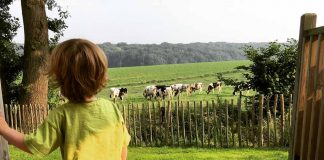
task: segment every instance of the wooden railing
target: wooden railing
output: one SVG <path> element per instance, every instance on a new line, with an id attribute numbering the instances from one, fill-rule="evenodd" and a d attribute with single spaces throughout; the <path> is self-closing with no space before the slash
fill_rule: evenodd
<path id="1" fill-rule="evenodd" d="M 324 27 L 320 27 L 316 28 L 316 14 L 306 14 L 301 17 L 301 21 L 299 41 L 299 51 L 295 89 L 294 93 L 296 93 L 294 99 L 293 125 L 291 133 L 291 142 L 289 158 L 290 160 L 301 159 L 318 160 L 324 159 L 324 116 L 324 66 Z"/>

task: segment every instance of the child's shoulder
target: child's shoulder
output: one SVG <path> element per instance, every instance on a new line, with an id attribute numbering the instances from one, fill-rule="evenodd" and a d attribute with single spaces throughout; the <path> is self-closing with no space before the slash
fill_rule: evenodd
<path id="1" fill-rule="evenodd" d="M 113 106 L 114 105 L 110 100 L 102 98 L 98 98 L 97 101 L 97 102 L 105 105 L 109 105 Z"/>

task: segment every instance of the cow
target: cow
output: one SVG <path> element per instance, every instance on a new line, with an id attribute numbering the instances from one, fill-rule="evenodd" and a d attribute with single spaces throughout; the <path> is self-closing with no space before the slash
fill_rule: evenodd
<path id="1" fill-rule="evenodd" d="M 195 83 L 191 85 L 193 93 L 194 92 L 197 90 L 199 91 L 199 95 L 202 91 L 203 89 L 203 83 L 199 82 L 197 83 Z"/>
<path id="2" fill-rule="evenodd" d="M 182 93 L 182 92 L 186 92 L 187 96 L 188 95 L 192 93 L 192 86 L 188 84 L 175 84 L 171 85 L 171 86 L 173 93 L 174 91 L 174 96 L 176 96 Z"/>
<path id="3" fill-rule="evenodd" d="M 246 94 L 248 94 L 250 89 L 252 88 L 252 85 L 248 83 L 244 82 L 245 83 L 240 83 L 234 86 L 233 96 L 237 95 L 236 94 L 236 92 L 240 92 L 240 94 L 241 96 L 243 91 L 247 91 Z"/>
<path id="4" fill-rule="evenodd" d="M 170 86 L 172 87 L 171 88 L 174 94 L 174 96 L 176 96 L 181 93 L 182 85 L 184 84 L 174 84 Z"/>
<path id="5" fill-rule="evenodd" d="M 217 82 L 211 83 L 208 85 L 207 89 L 206 93 L 207 92 L 208 95 L 211 91 L 212 92 L 214 93 L 214 90 L 217 89 L 218 89 L 218 93 L 220 93 L 222 88 L 222 82 L 218 81 Z"/>
<path id="6" fill-rule="evenodd" d="M 156 98 L 157 90 L 156 86 L 154 85 L 149 85 L 151 86 L 146 86 L 143 92 L 143 96 L 147 99 L 153 100 L 152 99 L 152 98 Z"/>
<path id="7" fill-rule="evenodd" d="M 160 97 L 164 100 L 167 96 L 169 100 L 172 99 L 173 95 L 173 92 L 171 87 L 170 86 L 162 85 L 158 85 L 156 86 L 157 90 L 156 97 Z"/>
<path id="8" fill-rule="evenodd" d="M 128 92 L 127 88 L 110 88 L 110 98 L 114 99 L 116 98 L 120 98 L 122 100 L 126 97 Z"/>

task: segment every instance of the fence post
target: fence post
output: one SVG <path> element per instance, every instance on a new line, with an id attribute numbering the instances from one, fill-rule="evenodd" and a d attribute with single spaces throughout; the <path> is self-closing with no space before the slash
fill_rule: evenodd
<path id="1" fill-rule="evenodd" d="M 266 106 L 267 116 L 267 138 L 268 136 L 267 141 L 267 147 L 270 147 L 270 137 L 271 133 L 270 128 L 270 122 L 271 118 L 270 105 L 269 107 L 270 103 L 270 100 L 271 96 L 267 96 Z"/>
<path id="2" fill-rule="evenodd" d="M 225 128 L 226 126 L 225 130 L 226 142 L 226 147 L 229 147 L 229 143 L 228 130 L 229 132 L 228 126 L 228 122 L 229 124 L 228 119 L 228 104 L 226 98 L 225 101 L 225 110 L 226 108 L 225 115 Z"/>
<path id="3" fill-rule="evenodd" d="M 0 138 L 0 159 L 7 160 L 9 160 L 9 156 L 8 143 L 1 135 Z M 2 95 L 1 80 L 0 78 L 0 113 L 3 118 L 5 117 L 4 112 L 4 108 Z"/>
<path id="4" fill-rule="evenodd" d="M 210 118 L 209 113 L 210 115 L 210 109 L 208 101 L 206 102 L 207 104 L 206 103 L 207 107 L 207 133 L 208 147 L 208 148 L 212 147 L 210 145 Z"/>
<path id="5" fill-rule="evenodd" d="M 148 103 L 148 110 L 149 118 L 150 132 L 150 145 L 154 144 L 153 143 L 153 132 L 152 119 L 151 112 L 150 103 Z"/>
<path id="6" fill-rule="evenodd" d="M 172 108 L 170 108 L 171 112 L 170 110 L 170 121 L 171 135 L 171 146 L 175 145 L 174 144 L 174 132 L 173 125 L 174 127 L 173 122 Z M 177 104 L 177 102 L 174 102 L 174 106 L 178 105 Z M 170 104 L 172 104 L 171 101 Z"/>
<path id="7" fill-rule="evenodd" d="M 133 115 L 133 119 L 134 133 L 134 137 L 133 135 L 134 138 L 135 146 L 137 146 L 137 140 L 136 125 L 136 112 L 133 102 L 132 105 Z"/>
<path id="8" fill-rule="evenodd" d="M 282 93 L 280 96 L 280 101 L 281 117 L 281 131 L 280 129 L 281 133 L 281 137 L 280 141 L 282 146 L 284 146 L 285 141 L 283 140 L 285 139 L 284 132 L 285 128 L 284 126 L 285 122 L 285 118 L 284 105 L 284 97 Z"/>
<path id="9" fill-rule="evenodd" d="M 173 116 L 170 114 L 172 113 L 171 108 L 171 103 L 169 100 L 166 107 L 165 104 L 165 100 L 164 102 L 164 106 L 166 115 L 165 113 L 165 122 L 166 120 L 165 125 L 165 145 L 169 145 L 169 132 L 170 120 L 171 118 L 169 117 Z"/>
<path id="10" fill-rule="evenodd" d="M 288 112 L 288 128 L 291 128 L 291 116 L 292 112 L 291 114 L 292 109 L 291 111 L 292 107 L 292 94 L 290 94 L 289 97 L 289 104 L 288 108 L 289 106 L 288 110 L 289 114 Z M 289 138 L 289 135 L 288 136 Z"/>
<path id="11" fill-rule="evenodd" d="M 204 146 L 204 135 L 205 137 L 204 130 L 204 114 L 203 103 L 204 102 L 200 101 L 201 113 L 201 117 L 202 123 L 201 121 L 202 129 L 202 138 L 201 143 L 203 149 Z"/>
<path id="12" fill-rule="evenodd" d="M 139 104 L 137 104 L 138 117 L 139 125 L 139 134 L 140 142 L 140 146 L 142 146 L 143 137 L 142 136 L 142 129 L 141 114 L 141 109 L 139 108 Z M 142 110 L 144 108 L 144 104 L 142 104 Z"/>
<path id="13" fill-rule="evenodd" d="M 235 140 L 234 127 L 235 123 L 234 110 L 234 99 L 231 99 L 231 106 L 230 104 L 232 118 L 230 118 L 232 122 L 231 124 L 231 128 L 232 142 L 232 147 L 235 147 Z"/>
<path id="14" fill-rule="evenodd" d="M 180 129 L 179 114 L 179 105 L 180 101 L 179 100 L 176 106 L 175 105 L 176 109 L 176 114 L 177 128 L 177 145 L 180 146 L 180 139 L 179 141 L 180 137 Z"/>
<path id="15" fill-rule="evenodd" d="M 189 134 L 190 132 L 189 143 L 191 147 L 192 144 L 192 127 L 191 116 L 191 112 L 190 105 L 189 101 L 187 102 L 188 112 L 189 126 Z"/>
<path id="16" fill-rule="evenodd" d="M 18 105 L 18 112 L 19 122 L 19 126 L 20 130 L 18 130 L 22 133 L 24 133 L 22 127 L 22 118 L 21 114 L 22 116 L 21 111 L 21 105 Z"/>
<path id="17" fill-rule="evenodd" d="M 274 115 L 273 122 L 274 120 L 274 146 L 277 146 L 277 123 L 276 116 L 277 108 L 278 98 L 278 94 L 276 94 L 274 98 L 274 105 L 273 109 Z"/>
<path id="18" fill-rule="evenodd" d="M 249 132 L 250 128 L 249 128 L 248 113 L 248 101 L 246 96 L 245 101 L 245 126 L 246 124 L 245 129 L 246 147 L 250 146 L 249 145 Z"/>
<path id="19" fill-rule="evenodd" d="M 214 147 L 217 147 L 217 135 L 218 137 L 217 130 L 217 116 L 216 109 L 216 105 L 214 100 L 212 100 L 213 115 L 214 119 L 214 126 L 213 124 L 214 128 L 213 134 L 214 142 Z"/>
<path id="20" fill-rule="evenodd" d="M 183 141 L 184 147 L 186 144 L 186 136 L 185 131 L 186 133 L 185 128 L 185 112 L 183 102 L 181 101 L 182 115 L 182 121 L 183 135 Z"/>
<path id="21" fill-rule="evenodd" d="M 157 139 L 156 134 L 157 136 L 156 129 L 157 125 L 156 124 L 156 115 L 155 106 L 154 102 L 152 102 L 152 106 L 153 120 L 152 124 L 153 126 L 153 131 L 152 131 L 154 135 L 155 146 L 157 146 Z M 152 145 L 153 147 L 153 144 Z"/>
<path id="22" fill-rule="evenodd" d="M 261 147 L 263 146 L 263 110 L 264 96 L 262 93 L 259 98 L 259 118 L 258 116 L 259 120 L 259 141 L 258 146 Z"/>
<path id="23" fill-rule="evenodd" d="M 301 17 L 300 26 L 299 37 L 298 52 L 298 56 L 295 82 L 293 104 L 293 109 L 292 126 L 290 132 L 290 146 L 289 155 L 288 159 L 291 160 L 295 159 L 298 156 L 300 156 L 301 143 L 300 141 L 302 128 L 302 121 L 303 115 L 302 113 L 304 109 L 301 104 L 304 104 L 305 99 L 305 95 L 306 89 L 305 85 L 301 84 L 306 83 L 305 70 L 306 67 L 303 67 L 308 64 L 304 62 L 304 56 L 308 56 L 304 54 L 303 53 L 304 31 L 308 29 L 315 28 L 316 26 L 316 14 L 310 13 L 306 14 L 305 14 Z M 298 94 L 300 93 L 301 95 Z"/>
<path id="24" fill-rule="evenodd" d="M 198 119 L 197 114 L 197 108 L 195 100 L 194 102 L 194 110 L 195 124 L 195 135 L 196 147 L 198 147 L 198 120 L 197 117 Z"/>
<path id="25" fill-rule="evenodd" d="M 239 97 L 238 100 L 237 104 L 238 108 L 238 133 L 239 147 L 242 147 L 242 140 L 241 125 L 241 97 Z"/>
<path id="26" fill-rule="evenodd" d="M 252 142 L 254 148 L 256 146 L 255 142 L 256 144 L 255 136 L 256 138 L 255 129 L 255 124 L 254 126 L 255 122 L 255 117 L 256 119 L 255 112 L 255 108 L 254 104 L 255 102 L 255 98 L 253 95 L 252 99 L 253 97 L 252 102 L 252 106 L 251 110 L 252 114 L 251 112 L 252 117 L 251 120 L 252 118 L 251 122 L 252 120 L 251 124 Z"/>
<path id="27" fill-rule="evenodd" d="M 219 116 L 218 120 L 219 128 L 220 129 L 219 132 L 219 138 L 220 146 L 223 147 L 223 135 L 222 122 L 222 118 L 221 114 L 222 116 L 221 102 L 219 98 L 218 101 L 218 107 L 220 110 L 218 118 Z"/>

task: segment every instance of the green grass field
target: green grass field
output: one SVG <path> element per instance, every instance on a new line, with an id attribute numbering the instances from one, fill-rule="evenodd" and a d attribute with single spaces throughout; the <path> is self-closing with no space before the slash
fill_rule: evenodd
<path id="1" fill-rule="evenodd" d="M 147 101 L 144 98 L 142 94 L 145 86 L 152 85 L 170 85 L 180 83 L 186 83 L 188 84 L 196 82 L 202 82 L 204 85 L 204 92 L 201 94 L 195 93 L 189 97 L 185 95 L 180 98 L 183 100 L 187 100 L 191 101 L 196 100 L 209 100 L 215 98 L 216 96 L 223 97 L 232 97 L 233 87 L 229 86 L 223 86 L 223 90 L 220 94 L 216 93 L 207 95 L 205 91 L 206 91 L 206 86 L 210 83 L 217 81 L 216 73 L 225 73 L 226 77 L 238 78 L 242 78 L 242 72 L 235 72 L 234 68 L 241 65 L 245 65 L 250 64 L 250 61 L 244 60 L 240 61 L 234 61 L 212 62 L 197 63 L 179 64 L 160 65 L 150 66 L 128 67 L 118 68 L 114 68 L 108 69 L 109 82 L 107 86 L 103 91 L 99 93 L 99 97 L 109 98 L 109 88 L 114 87 L 127 87 L 129 91 L 127 99 L 122 103 L 129 103 L 133 102 L 135 103 Z"/>
<path id="2" fill-rule="evenodd" d="M 167 147 L 155 148 L 142 148 L 129 148 L 128 160 L 189 160 L 210 160 L 214 159 L 221 160 L 284 160 L 288 159 L 288 154 L 287 149 L 278 148 L 272 149 L 237 149 L 239 148 L 231 149 L 208 149 L 186 148 L 173 148 Z M 34 160 L 38 159 L 13 147 L 10 147 L 10 155 L 12 160 Z M 44 160 L 56 160 L 61 159 L 60 154 L 58 149 L 52 153 L 44 158 Z"/>
<path id="3" fill-rule="evenodd" d="M 205 88 L 202 94 L 195 93 L 189 96 L 184 95 L 180 98 L 183 100 L 195 101 L 215 99 L 217 97 L 232 98 L 233 87 L 229 86 L 223 86 L 223 91 L 219 94 L 217 93 L 206 95 L 206 87 L 209 83 L 217 81 L 216 76 L 217 73 L 225 73 L 225 76 L 238 79 L 242 78 L 242 72 L 233 72 L 236 66 L 251 64 L 249 61 L 225 61 L 223 62 L 193 63 L 189 64 L 163 65 L 135 67 L 113 68 L 108 70 L 109 82 L 106 88 L 97 95 L 102 98 L 109 99 L 109 87 L 127 87 L 129 91 L 127 100 L 121 103 L 136 103 L 148 101 L 142 95 L 144 87 L 148 85 L 158 84 L 161 85 L 169 85 L 179 83 L 189 83 L 200 82 L 204 83 Z M 143 148 L 139 147 L 137 148 L 131 147 L 129 150 L 129 160 L 147 160 L 151 159 L 158 160 L 167 160 L 171 159 L 182 160 L 190 160 L 195 159 L 199 160 L 206 159 L 229 160 L 233 159 L 237 160 L 256 160 L 260 159 L 265 160 L 279 160 L 288 158 L 288 154 L 287 149 L 276 148 L 274 149 L 254 149 L 250 148 L 240 149 L 236 148 L 232 149 L 219 149 L 175 148 L 165 147 Z M 11 146 L 10 149 L 10 155 L 12 160 L 27 160 L 38 159 Z M 43 159 L 48 160 L 62 159 L 58 149 L 51 154 Z"/>

